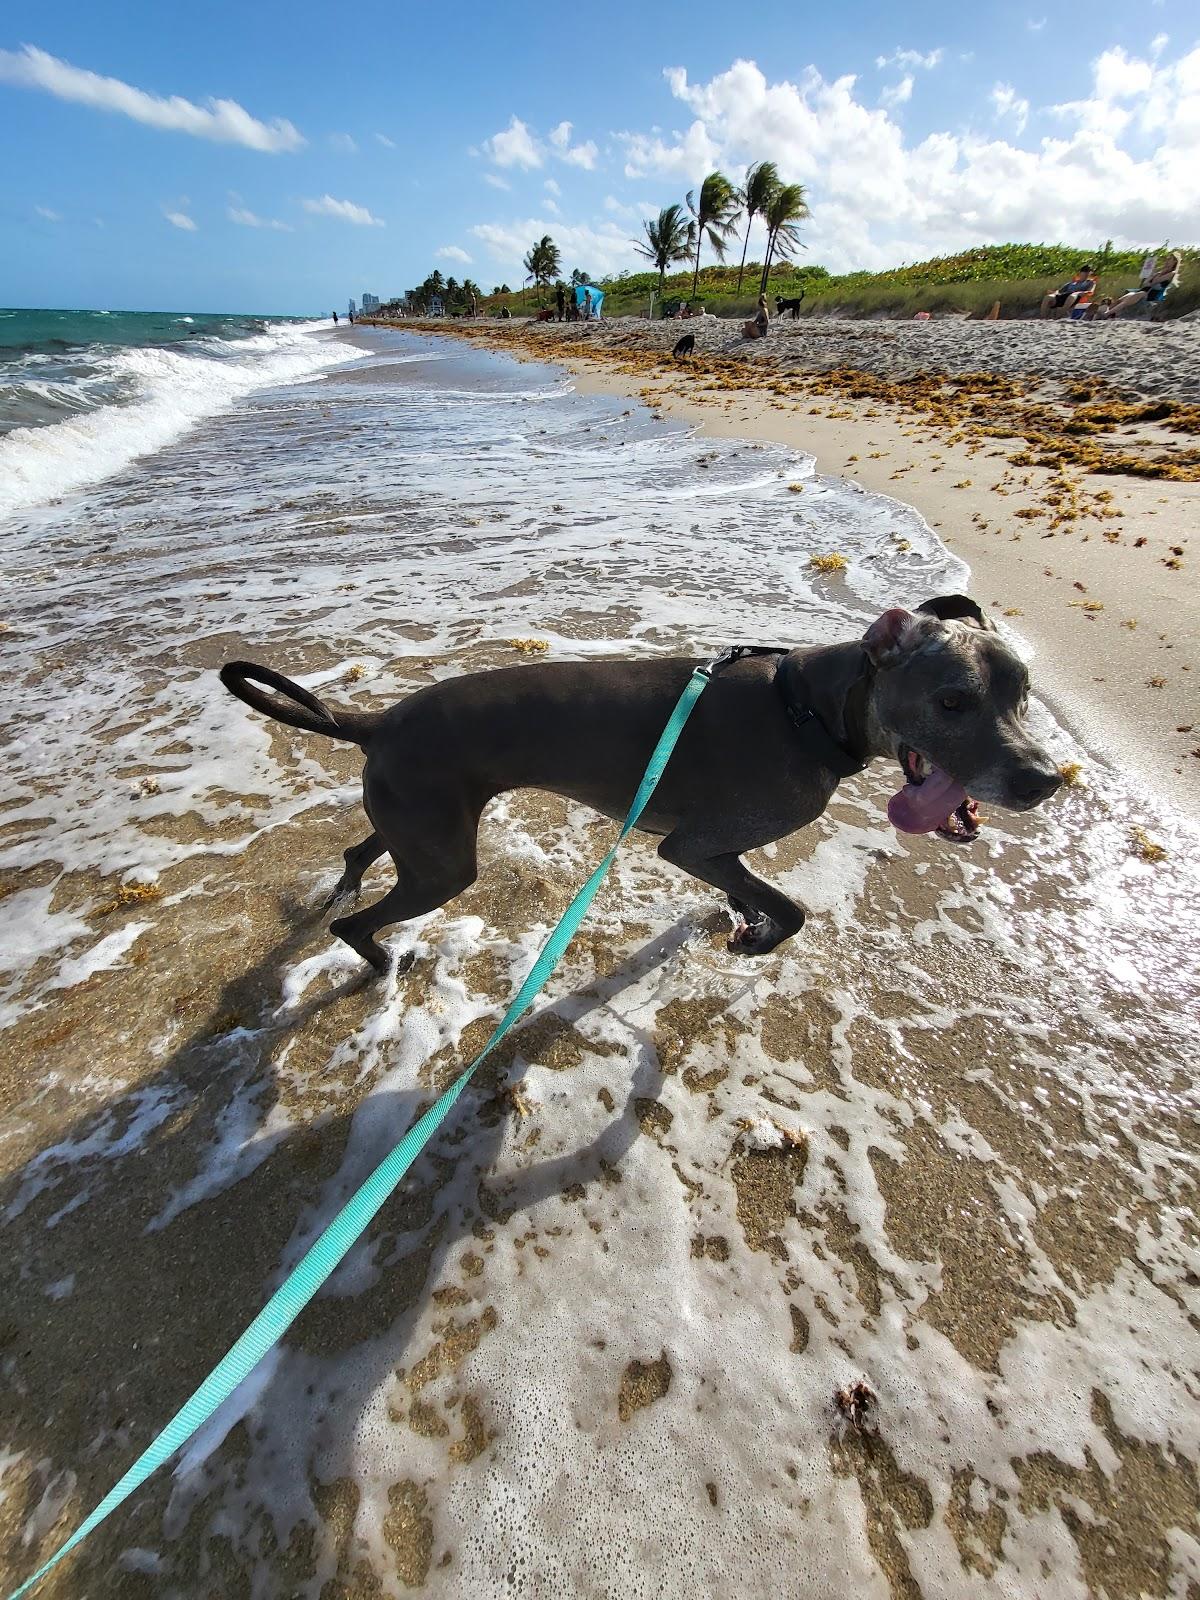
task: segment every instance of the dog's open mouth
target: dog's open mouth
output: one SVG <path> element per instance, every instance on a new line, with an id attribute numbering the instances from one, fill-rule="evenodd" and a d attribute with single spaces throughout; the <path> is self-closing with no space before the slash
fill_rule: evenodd
<path id="1" fill-rule="evenodd" d="M 935 831 L 957 842 L 968 842 L 976 837 L 979 827 L 978 806 L 961 785 L 915 750 L 903 744 L 898 751 L 905 784 L 888 802 L 888 818 L 898 830 L 913 834 Z"/>

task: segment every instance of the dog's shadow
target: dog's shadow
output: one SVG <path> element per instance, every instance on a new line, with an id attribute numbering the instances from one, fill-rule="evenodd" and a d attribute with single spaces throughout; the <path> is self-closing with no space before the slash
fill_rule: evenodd
<path id="1" fill-rule="evenodd" d="M 11 1262 L 0 1348 L 17 1392 L 5 1445 L 37 1465 L 0 1508 L 0 1565 L 13 1585 L 56 1545 L 102 1496 L 230 1346 L 300 1255 L 433 1098 L 428 1089 L 382 1090 L 272 1134 L 281 1067 L 292 1045 L 348 1008 L 370 1007 L 372 991 L 356 974 L 281 1010 L 278 977 L 313 941 L 314 910 L 289 906 L 285 935 L 256 966 L 225 984 L 209 1015 L 260 1018 L 222 1038 L 202 1024 L 166 1058 L 157 1074 L 61 1132 L 54 1149 L 0 1182 L 0 1208 Z M 519 1113 L 505 1087 L 535 1026 L 538 1055 L 678 952 L 697 928 L 681 921 L 626 956 L 612 973 L 531 1011 L 486 1061 L 446 1123 L 284 1341 L 284 1357 L 256 1404 L 269 1409 L 290 1351 L 355 1352 L 356 1392 L 370 1398 L 404 1360 L 424 1307 L 458 1243 L 564 1192 L 607 1182 L 642 1131 L 636 1102 L 656 1096 L 663 1080 L 652 1038 L 638 1032 L 625 1101 L 589 1144 L 498 1178 L 495 1169 L 508 1129 Z M 123 1548 L 160 1548 L 169 1497 L 201 1501 L 184 1537 L 168 1542 L 154 1584 L 191 1577 L 208 1563 L 206 1537 L 217 1502 L 167 1467 L 93 1535 L 72 1559 L 84 1588 L 106 1591 Z M 311 1419 L 325 1460 L 340 1459 L 351 1473 L 357 1411 L 342 1404 Z M 173 1108 L 143 1139 L 126 1137 L 150 1094 Z M 339 1543 L 322 1566 L 349 1554 L 350 1529 L 318 1526 L 315 1539 Z M 218 1483 L 228 1442 L 196 1473 Z M 141 1592 L 141 1575 L 123 1572 L 121 1594 Z"/>

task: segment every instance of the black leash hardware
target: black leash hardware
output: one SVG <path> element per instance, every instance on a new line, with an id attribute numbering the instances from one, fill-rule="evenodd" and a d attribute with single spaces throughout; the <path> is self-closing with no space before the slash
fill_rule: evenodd
<path id="1" fill-rule="evenodd" d="M 748 645 L 735 645 L 729 647 L 717 657 L 706 665 L 697 669 L 705 676 L 710 678 L 722 668 L 748 656 L 777 655 L 781 657 L 788 653 L 787 647 L 768 647 Z"/>

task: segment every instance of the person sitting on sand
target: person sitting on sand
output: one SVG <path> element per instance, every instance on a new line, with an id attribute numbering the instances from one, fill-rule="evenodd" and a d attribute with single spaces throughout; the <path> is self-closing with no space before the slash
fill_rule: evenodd
<path id="1" fill-rule="evenodd" d="M 1117 317 L 1123 309 L 1128 309 L 1144 302 L 1152 306 L 1162 305 L 1169 290 L 1177 286 L 1180 277 L 1181 259 L 1179 252 L 1172 251 L 1165 256 L 1144 279 L 1139 288 L 1128 291 L 1118 298 L 1106 313 L 1109 318 Z"/>
<path id="2" fill-rule="evenodd" d="M 1090 299 L 1098 284 L 1090 265 L 1085 264 L 1079 267 L 1074 278 L 1057 290 L 1047 294 L 1042 301 L 1039 314 L 1041 318 L 1048 318 L 1053 310 L 1067 317 L 1081 296 L 1086 295 Z"/>
<path id="3" fill-rule="evenodd" d="M 755 317 L 743 324 L 743 337 L 750 339 L 766 338 L 769 330 L 769 316 L 765 295 L 759 294 L 758 307 Z"/>

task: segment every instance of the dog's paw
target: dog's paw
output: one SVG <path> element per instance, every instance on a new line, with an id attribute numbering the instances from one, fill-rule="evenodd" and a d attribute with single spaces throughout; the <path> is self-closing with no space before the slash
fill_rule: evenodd
<path id="1" fill-rule="evenodd" d="M 774 949 L 784 936 L 782 930 L 770 918 L 763 916 L 751 923 L 743 920 L 735 927 L 727 943 L 727 948 L 732 952 L 747 955 L 763 955 Z"/>

